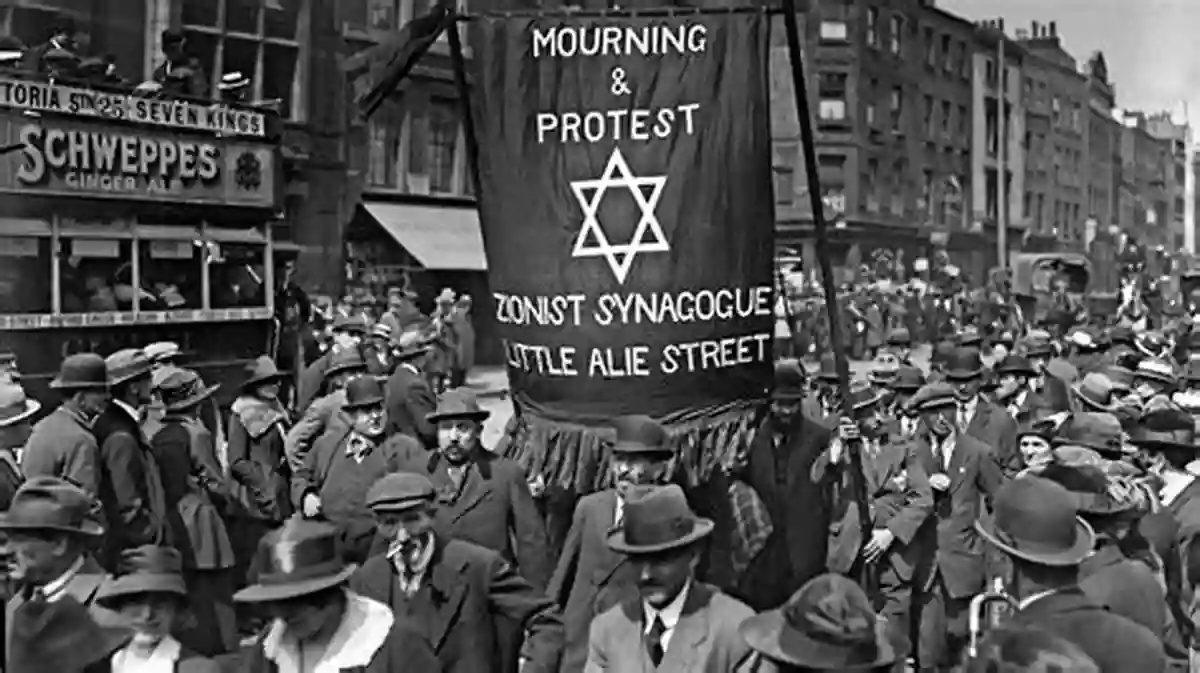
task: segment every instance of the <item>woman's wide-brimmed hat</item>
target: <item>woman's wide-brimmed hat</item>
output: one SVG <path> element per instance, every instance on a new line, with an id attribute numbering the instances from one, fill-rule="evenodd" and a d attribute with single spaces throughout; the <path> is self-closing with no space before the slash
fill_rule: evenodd
<path id="1" fill-rule="evenodd" d="M 220 388 L 220 384 L 206 385 L 200 375 L 193 370 L 178 368 L 172 368 L 164 377 L 158 386 L 164 408 L 168 412 L 188 409 L 209 398 L 214 392 Z"/>
<path id="2" fill-rule="evenodd" d="M 74 673 L 106 659 L 131 639 L 132 631 L 126 628 L 98 625 L 88 609 L 72 596 L 68 595 L 54 601 L 34 600 L 22 602 L 9 617 L 10 645 L 7 653 L 6 670 L 24 673 Z"/>
<path id="3" fill-rule="evenodd" d="M 287 378 L 288 374 L 279 370 L 274 359 L 266 355 L 262 355 L 246 366 L 246 378 L 242 385 L 242 390 L 251 390 L 261 386 L 279 383 Z"/>
<path id="4" fill-rule="evenodd" d="M 434 412 L 427 414 L 426 419 L 433 424 L 445 420 L 463 419 L 467 420 L 482 421 L 490 416 L 490 412 L 481 408 L 475 393 L 464 387 L 460 387 L 445 391 Z"/>
<path id="5" fill-rule="evenodd" d="M 773 662 L 811 670 L 868 671 L 893 664 L 906 655 L 907 638 L 875 612 L 865 592 L 853 581 L 841 575 L 828 573 L 809 580 L 780 608 L 753 616 L 742 622 L 739 631 L 749 647 Z"/>
<path id="6" fill-rule="evenodd" d="M 28 419 L 37 413 L 41 408 L 41 403 L 28 397 L 21 385 L 15 382 L 0 382 L 0 428 L 12 426 Z"/>
<path id="7" fill-rule="evenodd" d="M 632 455 L 671 455 L 675 450 L 668 444 L 668 434 L 662 425 L 647 415 L 627 415 L 615 418 L 612 423 L 617 434 L 611 450 L 613 454 Z"/>
<path id="8" fill-rule="evenodd" d="M 127 597 L 148 594 L 168 594 L 185 597 L 189 594 L 183 576 L 182 558 L 179 552 L 171 547 L 144 545 L 122 551 L 119 566 L 119 574 L 106 580 L 97 592 L 96 601 L 104 603 Z"/>
<path id="9" fill-rule="evenodd" d="M 45 476 L 33 478 L 27 481 L 17 490 L 7 511 L 0 513 L 0 530 L 54 531 L 96 537 L 104 534 L 104 529 L 92 516 L 94 501 L 87 492 L 63 479 Z"/>
<path id="10" fill-rule="evenodd" d="M 1054 446 L 1078 446 L 1088 448 L 1110 457 L 1118 457 L 1124 454 L 1123 429 L 1119 419 L 1111 413 L 1097 412 L 1082 412 L 1070 415 L 1059 427 L 1053 441 Z"/>
<path id="11" fill-rule="evenodd" d="M 50 382 L 49 386 L 54 389 L 68 391 L 91 390 L 103 390 L 109 388 L 107 368 L 104 358 L 94 353 L 80 353 L 66 357 L 60 367 L 59 375 Z"/>
<path id="12" fill-rule="evenodd" d="M 256 582 L 238 591 L 234 596 L 235 601 L 245 603 L 277 602 L 318 593 L 344 584 L 357 569 L 356 565 L 345 563 L 339 550 L 337 529 L 327 523 L 291 518 L 280 528 L 269 533 L 260 541 L 257 558 L 259 571 Z"/>
<path id="13" fill-rule="evenodd" d="M 1139 506 L 1139 501 L 1133 496 L 1133 492 L 1120 489 L 1101 467 L 1090 465 L 1068 465 L 1053 463 L 1035 469 L 1034 475 L 1055 482 L 1067 490 L 1076 500 L 1076 507 L 1081 514 L 1095 516 L 1110 516 L 1135 511 Z"/>
<path id="14" fill-rule="evenodd" d="M 629 555 L 653 554 L 686 547 L 703 539 L 713 532 L 714 524 L 712 520 L 697 516 L 691 509 L 681 488 L 677 484 L 662 486 L 634 486 L 627 494 L 624 507 L 624 524 L 608 535 L 607 543 L 612 550 Z"/>
<path id="15" fill-rule="evenodd" d="M 1075 566 L 1081 562 L 1093 551 L 1095 534 L 1089 525 L 1077 515 L 1077 501 L 1066 488 L 1055 482 L 1035 476 L 1022 476 L 1005 483 L 995 497 L 993 518 L 977 521 L 974 526 L 986 540 L 1008 555 L 1035 564 L 1047 566 Z"/>

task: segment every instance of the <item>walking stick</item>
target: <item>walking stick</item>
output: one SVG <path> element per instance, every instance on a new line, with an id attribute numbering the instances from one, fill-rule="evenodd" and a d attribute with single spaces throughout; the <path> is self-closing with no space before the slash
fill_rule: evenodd
<path id="1" fill-rule="evenodd" d="M 841 395 L 843 417 L 852 418 L 854 410 L 849 394 L 849 368 L 844 347 L 840 312 L 830 259 L 829 243 L 821 189 L 804 67 L 795 0 L 783 0 L 784 22 L 805 167 L 808 178 L 808 190 L 813 220 L 817 258 L 822 274 L 822 284 L 829 319 L 830 337 Z M 873 529 L 869 515 L 868 500 L 859 442 L 846 446 L 852 478 L 851 487 L 853 502 L 858 511 L 863 545 L 872 538 Z M 875 593 L 868 579 L 871 573 L 865 568 L 861 577 L 857 578 L 870 596 Z"/>

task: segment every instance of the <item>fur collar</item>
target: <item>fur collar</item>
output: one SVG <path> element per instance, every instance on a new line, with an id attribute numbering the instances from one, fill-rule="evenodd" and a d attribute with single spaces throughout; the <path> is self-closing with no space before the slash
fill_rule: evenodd
<path id="1" fill-rule="evenodd" d="M 377 653 L 384 647 L 394 621 L 393 613 L 388 606 L 346 590 L 346 610 L 339 626 L 316 665 L 308 668 L 313 673 L 337 673 L 343 669 L 368 666 Z M 286 628 L 283 622 L 277 620 L 270 625 L 261 645 L 265 657 L 275 663 L 280 673 L 296 673 L 300 671 L 296 643 L 285 637 Z"/>
<path id="2" fill-rule="evenodd" d="M 281 425 L 281 432 L 286 425 L 287 417 L 280 403 L 276 400 L 268 401 L 249 396 L 239 396 L 232 405 L 232 410 L 238 417 L 251 439 L 258 440 L 277 424 Z"/>

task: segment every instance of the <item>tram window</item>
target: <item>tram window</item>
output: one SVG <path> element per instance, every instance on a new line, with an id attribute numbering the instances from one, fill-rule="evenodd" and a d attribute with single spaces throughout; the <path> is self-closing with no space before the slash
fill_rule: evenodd
<path id="1" fill-rule="evenodd" d="M 20 313 L 50 313 L 52 309 L 51 290 L 51 242 L 49 238 L 24 237 L 0 237 L 0 312 L 7 314 Z"/>
<path id="2" fill-rule="evenodd" d="M 132 242 L 128 240 L 73 238 L 63 238 L 62 243 L 62 262 L 60 267 L 62 302 L 62 312 L 67 313 L 88 313 L 122 311 L 132 311 L 134 293 L 132 259 Z M 142 292 L 143 300 L 151 299 L 147 292 Z"/>
<path id="3" fill-rule="evenodd" d="M 210 304 L 213 309 L 244 307 L 262 307 L 268 305 L 264 291 L 266 250 L 265 246 L 255 244 L 215 243 L 210 249 L 209 263 L 210 283 Z"/>
<path id="4" fill-rule="evenodd" d="M 141 256 L 139 271 L 141 289 L 150 296 L 142 300 L 139 307 L 141 311 L 192 309 L 202 308 L 202 281 L 198 250 L 193 241 L 181 240 L 142 240 L 140 244 Z"/>

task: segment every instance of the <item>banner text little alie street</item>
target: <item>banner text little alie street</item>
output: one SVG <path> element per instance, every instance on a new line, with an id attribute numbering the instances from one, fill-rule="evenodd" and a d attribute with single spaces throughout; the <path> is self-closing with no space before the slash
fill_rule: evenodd
<path id="1" fill-rule="evenodd" d="M 644 327 L 647 334 L 676 325 L 702 323 L 715 324 L 773 317 L 773 289 L 770 285 L 748 288 L 722 288 L 653 293 L 604 293 L 592 298 L 582 294 L 564 294 L 549 296 L 522 296 L 494 291 L 497 321 L 503 325 L 561 328 L 571 334 L 576 328 L 601 329 L 635 325 Z M 504 340 L 508 365 L 516 369 L 548 377 L 570 377 L 581 376 L 611 378 L 637 377 L 728 368 L 769 361 L 773 334 L 768 331 L 741 335 L 672 343 L 657 349 L 641 342 L 606 348 L 593 348 L 584 353 L 574 345 L 551 346 Z"/>

